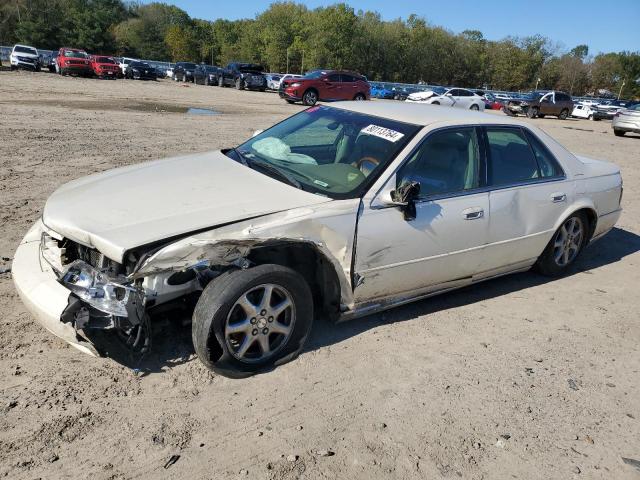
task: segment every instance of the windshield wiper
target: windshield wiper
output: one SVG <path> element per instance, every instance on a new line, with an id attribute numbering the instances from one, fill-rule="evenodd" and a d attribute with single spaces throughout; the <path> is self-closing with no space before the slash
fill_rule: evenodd
<path id="1" fill-rule="evenodd" d="M 272 164 L 268 162 L 263 160 L 251 159 L 241 156 L 242 159 L 247 163 L 250 168 L 256 169 L 255 167 L 264 171 L 274 174 L 279 177 L 283 179 L 288 183 L 293 186 L 299 189 L 304 190 L 302 184 L 297 180 Z"/>

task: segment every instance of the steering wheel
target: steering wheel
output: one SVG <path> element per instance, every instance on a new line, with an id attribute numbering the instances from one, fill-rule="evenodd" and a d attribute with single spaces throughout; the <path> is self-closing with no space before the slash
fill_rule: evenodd
<path id="1" fill-rule="evenodd" d="M 366 175 L 376 168 L 380 164 L 379 160 L 373 157 L 369 156 L 365 156 L 356 161 L 352 165 Z M 367 167 L 367 164 L 372 165 Z"/>

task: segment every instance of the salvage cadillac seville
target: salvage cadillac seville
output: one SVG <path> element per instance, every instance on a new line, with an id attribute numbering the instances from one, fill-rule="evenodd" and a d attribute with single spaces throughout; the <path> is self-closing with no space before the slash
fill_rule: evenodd
<path id="1" fill-rule="evenodd" d="M 88 176 L 63 185 L 48 198 L 42 216 L 21 241 L 13 261 L 13 278 L 24 304 L 48 330 L 86 353 L 109 355 L 115 342 L 140 355 L 149 350 L 156 313 L 171 311 L 172 305 L 192 305 L 192 340 L 199 359 L 209 368 L 232 377 L 254 374 L 294 358 L 302 349 L 315 317 L 346 320 L 531 267 L 551 277 L 566 272 L 587 244 L 606 234 L 620 217 L 622 184 L 620 169 L 611 163 L 573 155 L 540 129 L 516 119 L 416 104 L 350 102 L 309 107 L 234 148 L 138 164 Z"/>

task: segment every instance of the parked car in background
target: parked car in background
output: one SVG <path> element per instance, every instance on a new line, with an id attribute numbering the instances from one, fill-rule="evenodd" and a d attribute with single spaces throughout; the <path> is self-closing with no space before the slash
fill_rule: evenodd
<path id="1" fill-rule="evenodd" d="M 433 90 L 429 90 L 422 92 L 417 92 L 408 96 L 406 102 L 424 103 L 434 105 L 440 105 L 478 111 L 483 111 L 485 108 L 485 103 L 482 97 L 467 89 L 459 88 L 444 89 L 443 93 Z"/>
<path id="2" fill-rule="evenodd" d="M 401 87 L 400 86 L 396 87 L 393 87 L 392 90 L 394 94 L 393 99 L 401 101 L 405 101 L 411 94 L 418 93 L 426 91 L 426 89 L 417 87 L 405 86 Z M 442 90 L 445 91 L 444 87 Z"/>
<path id="3" fill-rule="evenodd" d="M 612 126 L 615 136 L 624 136 L 626 132 L 640 134 L 640 102 L 639 104 L 635 104 L 615 114 L 612 120 Z"/>
<path id="4" fill-rule="evenodd" d="M 485 109 L 494 110 L 501 110 L 504 105 L 503 100 L 498 99 L 494 94 L 487 92 L 482 96 L 485 103 Z"/>
<path id="5" fill-rule="evenodd" d="M 196 66 L 194 70 L 193 76 L 195 84 L 200 84 L 208 86 L 211 85 L 218 85 L 218 80 L 221 73 L 220 67 L 201 64 Z"/>
<path id="6" fill-rule="evenodd" d="M 302 101 L 303 105 L 313 106 L 319 101 L 357 100 L 370 100 L 370 86 L 363 76 L 353 72 L 347 71 L 323 70 L 315 70 L 298 79 L 287 79 L 282 81 L 279 92 L 280 97 L 291 103 Z"/>
<path id="7" fill-rule="evenodd" d="M 177 81 L 186 82 L 194 82 L 194 75 L 197 65 L 191 62 L 177 62 L 173 68 L 173 80 L 177 82 Z"/>
<path id="8" fill-rule="evenodd" d="M 167 78 L 169 78 L 173 79 L 174 67 L 173 65 L 168 67 L 165 70 L 165 75 L 163 75 Z"/>
<path id="9" fill-rule="evenodd" d="M 574 107 L 571 113 L 571 117 L 586 119 L 593 120 L 594 108 L 592 105 L 582 104 L 584 103 L 577 103 Z"/>
<path id="10" fill-rule="evenodd" d="M 371 97 L 383 99 L 394 99 L 395 94 L 394 90 L 383 83 L 376 82 L 370 83 L 370 93 Z"/>
<path id="11" fill-rule="evenodd" d="M 125 57 L 121 57 L 119 61 L 119 66 L 121 70 L 123 76 L 125 75 L 126 71 L 127 68 L 130 63 L 136 61 L 140 61 L 138 60 L 133 58 Z"/>
<path id="12" fill-rule="evenodd" d="M 110 78 L 115 79 L 121 76 L 120 70 L 119 66 L 113 58 L 108 56 L 92 55 L 90 58 L 91 67 L 95 75 L 100 78 Z"/>
<path id="13" fill-rule="evenodd" d="M 634 104 L 632 102 L 624 100 L 609 100 L 601 103 L 593 107 L 593 120 L 612 120 L 617 113 Z"/>
<path id="14" fill-rule="evenodd" d="M 258 64 L 234 62 L 222 69 L 218 84 L 220 86 L 229 86 L 234 87 L 239 90 L 245 90 L 243 89 L 265 91 L 267 87 L 267 81 L 264 73 L 264 67 Z"/>
<path id="15" fill-rule="evenodd" d="M 143 80 L 157 80 L 157 73 L 155 69 L 145 62 L 137 61 L 131 61 L 128 65 L 125 71 L 124 77 L 128 79 Z"/>
<path id="16" fill-rule="evenodd" d="M 39 55 L 36 48 L 29 46 L 16 44 L 12 49 L 10 56 L 10 69 L 13 70 L 21 68 L 36 71 L 40 71 L 41 67 Z"/>
<path id="17" fill-rule="evenodd" d="M 92 76 L 93 72 L 88 54 L 84 50 L 75 48 L 64 47 L 59 49 L 58 54 L 57 61 L 59 73 L 62 75 L 71 75 Z"/>
<path id="18" fill-rule="evenodd" d="M 552 115 L 564 120 L 569 117 L 573 110 L 574 104 L 570 96 L 566 93 L 553 91 L 547 92 L 534 91 L 527 94 L 522 98 L 509 100 L 503 109 L 506 114 L 513 116 L 520 114 L 528 116 L 530 118 L 534 118 L 538 117 L 543 118 L 547 115 Z"/>
<path id="19" fill-rule="evenodd" d="M 267 89 L 273 90 L 277 90 L 279 89 L 280 81 L 283 76 L 282 74 L 272 73 L 266 73 L 265 76 L 267 83 Z"/>
<path id="20" fill-rule="evenodd" d="M 58 51 L 54 51 L 49 58 L 49 62 L 47 65 L 47 67 L 50 73 L 58 73 L 58 67 L 57 60 L 59 53 Z"/>
<path id="21" fill-rule="evenodd" d="M 612 229 L 621 215 L 622 178 L 617 165 L 572 154 L 533 124 L 515 119 L 394 102 L 343 102 L 330 106 L 322 105 L 302 111 L 232 148 L 141 163 L 75 180 L 55 190 L 13 256 L 12 277 L 23 304 L 48 330 L 85 353 L 96 355 L 124 349 L 145 355 L 151 347 L 151 332 L 174 303 L 182 309 L 195 303 L 191 333 L 196 354 L 206 367 L 235 378 L 264 371 L 295 358 L 303 349 L 315 319 L 348 320 L 511 273 L 534 270 L 551 277 L 562 276 L 575 265 L 583 249 Z M 88 361 L 81 368 L 96 368 Z"/>

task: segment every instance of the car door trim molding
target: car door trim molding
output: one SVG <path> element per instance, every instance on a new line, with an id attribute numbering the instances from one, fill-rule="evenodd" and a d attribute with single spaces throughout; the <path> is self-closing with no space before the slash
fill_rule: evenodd
<path id="1" fill-rule="evenodd" d="M 477 246 L 436 255 L 403 261 L 362 270 L 356 273 L 361 276 L 363 276 L 370 273 L 393 268 L 431 260 L 479 250 L 481 250 L 489 246 L 503 245 L 518 241 L 525 239 L 533 238 L 538 236 L 547 235 L 555 231 L 554 229 L 549 229 L 543 231 L 495 242 L 487 243 Z"/>

